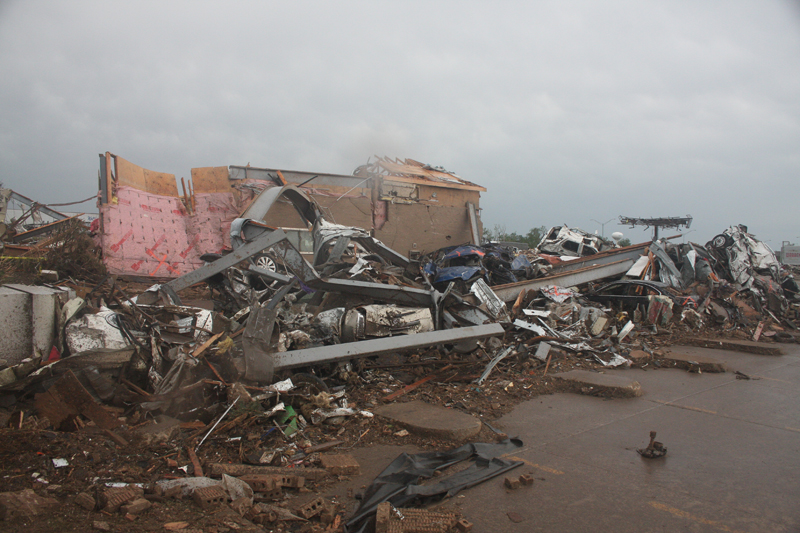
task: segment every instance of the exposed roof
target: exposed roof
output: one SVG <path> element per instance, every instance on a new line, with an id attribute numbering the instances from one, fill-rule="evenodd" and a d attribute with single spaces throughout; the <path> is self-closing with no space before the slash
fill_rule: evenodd
<path id="1" fill-rule="evenodd" d="M 440 167 L 435 167 L 410 159 L 401 160 L 375 156 L 375 161 L 370 162 L 356 169 L 354 175 L 366 175 L 370 173 L 386 176 L 391 176 L 394 180 L 425 185 L 480 191 L 485 192 L 486 188 L 463 179 L 454 173 Z"/>

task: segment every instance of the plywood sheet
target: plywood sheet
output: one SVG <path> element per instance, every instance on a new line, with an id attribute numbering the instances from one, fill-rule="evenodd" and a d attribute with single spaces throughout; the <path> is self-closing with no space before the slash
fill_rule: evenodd
<path id="1" fill-rule="evenodd" d="M 123 158 L 116 156 L 115 160 L 116 182 L 118 186 L 127 186 L 136 188 L 140 190 L 146 190 L 147 187 L 143 168 L 128 161 Z"/>
<path id="2" fill-rule="evenodd" d="M 231 192 L 231 188 L 228 176 L 228 168 L 224 166 L 222 167 L 207 167 L 193 168 L 191 171 L 192 185 L 195 193 L 212 193 L 217 192 L 224 193 Z"/>
<path id="3" fill-rule="evenodd" d="M 145 190 L 151 193 L 160 195 L 177 197 L 178 195 L 177 183 L 173 174 L 152 171 L 145 169 L 144 172 L 146 186 Z"/>
<path id="4" fill-rule="evenodd" d="M 158 172 L 145 169 L 128 161 L 116 155 L 116 182 L 117 186 L 125 186 L 130 187 L 160 195 L 178 197 L 177 185 L 173 174 Z"/>

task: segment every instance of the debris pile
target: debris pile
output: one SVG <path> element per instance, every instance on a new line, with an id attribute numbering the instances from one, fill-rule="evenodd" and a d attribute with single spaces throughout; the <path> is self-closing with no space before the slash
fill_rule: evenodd
<path id="1" fill-rule="evenodd" d="M 250 527 L 284 522 L 284 530 L 311 530 L 309 524 L 329 529 L 404 531 L 413 525 L 469 530 L 470 524 L 451 511 L 407 511 L 514 468 L 521 463 L 500 457 L 521 445 L 487 424 L 527 397 L 575 387 L 552 375 L 576 369 L 596 370 L 655 365 L 670 343 L 712 333 L 770 342 L 793 342 L 798 305 L 796 280 L 744 226 L 731 227 L 704 246 L 660 240 L 622 248 L 567 226 L 553 228 L 538 249 L 522 251 L 496 244 L 452 246 L 410 260 L 359 228 L 330 223 L 317 203 L 300 188 L 286 185 L 264 190 L 231 226 L 230 251 L 204 255 L 205 266 L 160 284 L 136 287 L 82 263 L 71 273 L 93 284 L 63 278 L 54 287 L 1 287 L 27 314 L 10 311 L 33 331 L 50 331 L 0 368 L 0 422 L 3 427 L 2 456 L 21 458 L 2 467 L 10 482 L 4 501 L 46 503 L 20 492 L 33 485 L 53 497 L 69 497 L 77 508 L 134 521 L 157 512 L 164 502 L 184 499 L 200 509 L 227 509 L 217 517 Z M 341 476 L 359 476 L 362 468 L 347 450 L 374 442 L 411 443 L 452 450 L 397 458 L 366 491 L 357 510 L 318 494 Z M 380 406 L 412 399 L 457 411 L 476 423 L 474 432 L 448 440 L 439 433 L 422 434 Z M 262 222 L 273 205 L 289 203 L 309 227 L 312 252 L 303 252 L 285 231 Z M 418 485 L 420 477 L 462 461 L 474 464 L 437 484 Z M 509 490 L 532 483 L 533 477 L 506 477 Z M 175 519 L 161 524 L 170 531 L 188 527 Z M 479 434 L 496 443 L 463 444 Z"/>

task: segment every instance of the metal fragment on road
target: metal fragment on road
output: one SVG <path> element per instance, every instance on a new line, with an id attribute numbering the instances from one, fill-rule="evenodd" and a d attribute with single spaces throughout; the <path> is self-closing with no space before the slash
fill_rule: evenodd
<path id="1" fill-rule="evenodd" d="M 480 377 L 472 382 L 481 385 L 489 375 L 498 363 L 509 355 L 510 355 L 513 349 L 513 346 L 510 346 L 503 351 L 499 354 L 489 363 L 484 371 Z"/>
<path id="2" fill-rule="evenodd" d="M 657 458 L 665 456 L 667 452 L 667 448 L 660 442 L 655 441 L 657 431 L 650 431 L 650 440 L 649 445 L 645 448 L 636 450 L 642 456 L 648 458 Z"/>

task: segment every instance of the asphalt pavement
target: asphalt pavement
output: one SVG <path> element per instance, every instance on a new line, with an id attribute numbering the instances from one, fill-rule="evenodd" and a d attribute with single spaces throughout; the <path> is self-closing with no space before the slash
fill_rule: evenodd
<path id="1" fill-rule="evenodd" d="M 614 370 L 610 372 L 639 381 L 644 395 L 627 399 L 608 399 L 572 394 L 548 395 L 524 403 L 493 425 L 522 439 L 525 446 L 513 455 L 526 463 L 514 473 L 534 473 L 535 485 L 511 491 L 504 489 L 501 480 L 493 480 L 468 490 L 456 502 L 477 532 L 565 531 L 584 532 L 702 531 L 751 532 L 800 531 L 800 345 L 782 345 L 786 355 L 767 356 L 691 347 L 674 347 L 675 351 L 718 359 L 729 369 L 726 373 L 691 373 L 680 369 Z M 667 456 L 657 459 L 644 459 L 635 451 L 648 445 L 651 430 L 667 448 Z M 736 370 L 753 379 L 737 379 Z"/>

